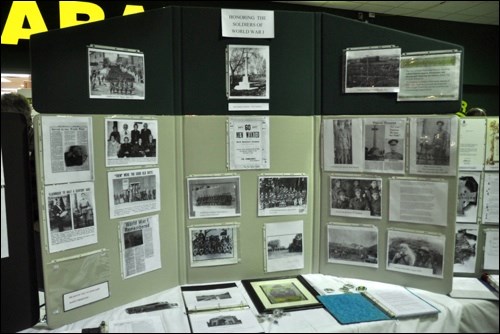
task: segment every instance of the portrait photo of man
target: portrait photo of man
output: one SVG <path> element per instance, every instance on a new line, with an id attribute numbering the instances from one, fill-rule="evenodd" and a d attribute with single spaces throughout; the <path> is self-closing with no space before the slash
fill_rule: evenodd
<path id="1" fill-rule="evenodd" d="M 403 155 L 404 154 L 400 153 L 401 149 L 399 146 L 399 141 L 396 139 L 390 139 L 387 143 L 389 148 L 384 155 L 384 159 L 387 160 L 403 160 Z"/>

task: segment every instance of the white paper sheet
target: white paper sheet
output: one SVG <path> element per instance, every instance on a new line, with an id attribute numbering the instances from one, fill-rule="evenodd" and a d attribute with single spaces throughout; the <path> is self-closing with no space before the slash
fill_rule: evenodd
<path id="1" fill-rule="evenodd" d="M 189 316 L 192 328 L 194 333 L 259 333 L 263 332 L 263 329 L 250 309 L 245 309 L 243 310 L 236 310 L 216 312 L 191 313 Z"/>
<path id="2" fill-rule="evenodd" d="M 483 193 L 483 206 L 482 217 L 483 223 L 494 224 L 498 225 L 499 221 L 499 174 L 497 173 L 488 172 L 484 174 Z"/>
<path id="3" fill-rule="evenodd" d="M 165 329 L 163 325 L 162 320 L 160 316 L 149 316 L 147 317 L 130 317 L 125 320 L 113 320 L 108 322 L 109 333 L 165 333 Z"/>
<path id="4" fill-rule="evenodd" d="M 241 293 L 239 288 L 235 286 L 231 287 L 214 289 L 210 289 L 210 285 L 206 285 L 207 289 L 193 290 L 186 290 L 182 291 L 186 307 L 188 311 L 195 311 L 218 310 L 226 308 L 235 308 L 248 306 L 248 303 Z"/>
<path id="5" fill-rule="evenodd" d="M 483 118 L 461 118 L 459 121 L 459 133 L 460 138 L 459 143 L 459 170 L 476 170 L 480 171 L 483 169 L 485 157 L 485 146 L 486 124 L 486 120 Z"/>
<path id="6" fill-rule="evenodd" d="M 482 299 L 493 300 L 498 300 L 499 298 L 486 286 L 478 279 L 473 277 L 453 277 L 453 286 L 452 290 L 449 295 L 454 298 Z"/>
<path id="7" fill-rule="evenodd" d="M 270 154 L 269 117 L 230 117 L 228 123 L 228 164 L 230 170 L 261 169 L 266 169 L 270 168 Z"/>
<path id="8" fill-rule="evenodd" d="M 492 229 L 487 229 L 483 231 L 485 231 L 486 237 L 484 248 L 484 259 L 483 268 L 487 270 L 499 270 L 499 229 L 494 230 Z"/>

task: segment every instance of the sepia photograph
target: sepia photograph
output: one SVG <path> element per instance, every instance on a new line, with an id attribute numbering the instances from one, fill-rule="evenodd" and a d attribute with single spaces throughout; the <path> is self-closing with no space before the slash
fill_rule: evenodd
<path id="1" fill-rule="evenodd" d="M 241 99 L 269 99 L 269 46 L 259 45 L 227 45 L 227 80 L 228 98 L 232 99 L 236 98 Z"/>
<path id="2" fill-rule="evenodd" d="M 121 166 L 126 166 L 152 164 L 158 164 L 158 159 L 157 155 L 158 147 L 158 120 L 134 119 L 119 119 L 113 118 L 111 119 L 106 119 L 105 135 L 106 141 L 106 167 Z"/>
<path id="3" fill-rule="evenodd" d="M 100 48 L 88 47 L 88 54 L 89 84 L 90 98 L 103 99 L 124 99 L 145 100 L 145 75 L 144 54 L 140 52 L 121 51 L 126 49 L 116 48 Z"/>
<path id="4" fill-rule="evenodd" d="M 259 179 L 258 204 L 258 216 L 292 215 L 297 214 L 307 214 L 308 176 L 261 176 Z"/>
<path id="5" fill-rule="evenodd" d="M 347 49 L 345 52 L 345 93 L 366 93 L 399 92 L 399 71 L 401 52 L 401 48 L 383 48 L 374 47 L 370 48 Z"/>
<path id="6" fill-rule="evenodd" d="M 340 177 L 330 177 L 330 214 L 333 216 L 360 217 L 364 218 L 381 219 L 382 213 L 382 178 L 362 178 Z"/>
<path id="7" fill-rule="evenodd" d="M 240 201 L 240 176 L 226 176 L 222 177 L 216 176 L 207 177 L 192 177 L 187 179 L 188 203 L 189 219 L 200 218 L 226 217 L 241 216 Z"/>
<path id="8" fill-rule="evenodd" d="M 233 264 L 238 262 L 237 237 L 237 225 L 220 225 L 218 226 L 213 226 L 191 227 L 189 230 L 191 267 L 211 266 Z"/>
<path id="9" fill-rule="evenodd" d="M 365 225 L 361 226 L 357 225 L 356 226 L 339 224 L 328 224 L 328 263 L 336 263 L 371 267 L 378 268 L 378 230 L 375 226 Z"/>
<path id="10" fill-rule="evenodd" d="M 387 253 L 387 270 L 397 271 L 412 274 L 431 277 L 443 277 L 444 254 L 445 244 L 445 236 L 440 234 L 426 234 L 419 232 L 414 233 L 404 231 L 388 230 Z"/>

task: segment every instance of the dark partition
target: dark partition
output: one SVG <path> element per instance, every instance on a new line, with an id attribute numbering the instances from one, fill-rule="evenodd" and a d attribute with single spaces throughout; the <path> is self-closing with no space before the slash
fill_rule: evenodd
<path id="1" fill-rule="evenodd" d="M 31 57 L 34 109 L 41 113 L 68 114 L 110 114 L 114 113 L 127 114 L 174 114 L 173 71 L 173 8 L 166 8 L 123 17 L 118 17 L 94 23 L 38 34 L 31 37 Z M 89 66 L 87 46 L 91 44 L 139 50 L 144 53 L 145 73 L 145 100 L 89 99 Z"/>
<path id="2" fill-rule="evenodd" d="M 9 256 L 1 259 L 1 332 L 14 332 L 29 328 L 39 321 L 39 306 L 35 259 L 34 233 L 32 211 L 32 201 L 29 167 L 27 125 L 23 115 L 1 112 L 1 126 L 2 150 L 5 184 L 5 194 L 6 212 Z"/>
<path id="3" fill-rule="evenodd" d="M 322 56 L 322 87 L 321 112 L 325 115 L 389 115 L 412 114 L 433 114 L 454 113 L 460 110 L 460 101 L 445 101 L 423 102 L 419 101 L 405 102 L 397 102 L 397 93 L 354 93 L 346 94 L 342 93 L 343 50 L 347 48 L 389 45 L 401 46 L 402 52 L 409 52 L 456 49 L 463 50 L 461 46 L 366 23 L 323 13 L 322 18 L 321 50 Z"/>

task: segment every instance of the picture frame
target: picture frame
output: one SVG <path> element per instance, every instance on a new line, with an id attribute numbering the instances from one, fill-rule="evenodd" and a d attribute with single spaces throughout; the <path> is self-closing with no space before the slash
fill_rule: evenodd
<path id="1" fill-rule="evenodd" d="M 315 296 L 319 294 L 314 289 L 301 275 L 294 277 L 268 278 L 260 279 L 250 279 L 242 280 L 242 283 L 255 306 L 260 313 L 271 313 L 276 309 L 281 309 L 285 311 L 293 311 L 314 308 L 320 308 L 322 305 Z"/>

